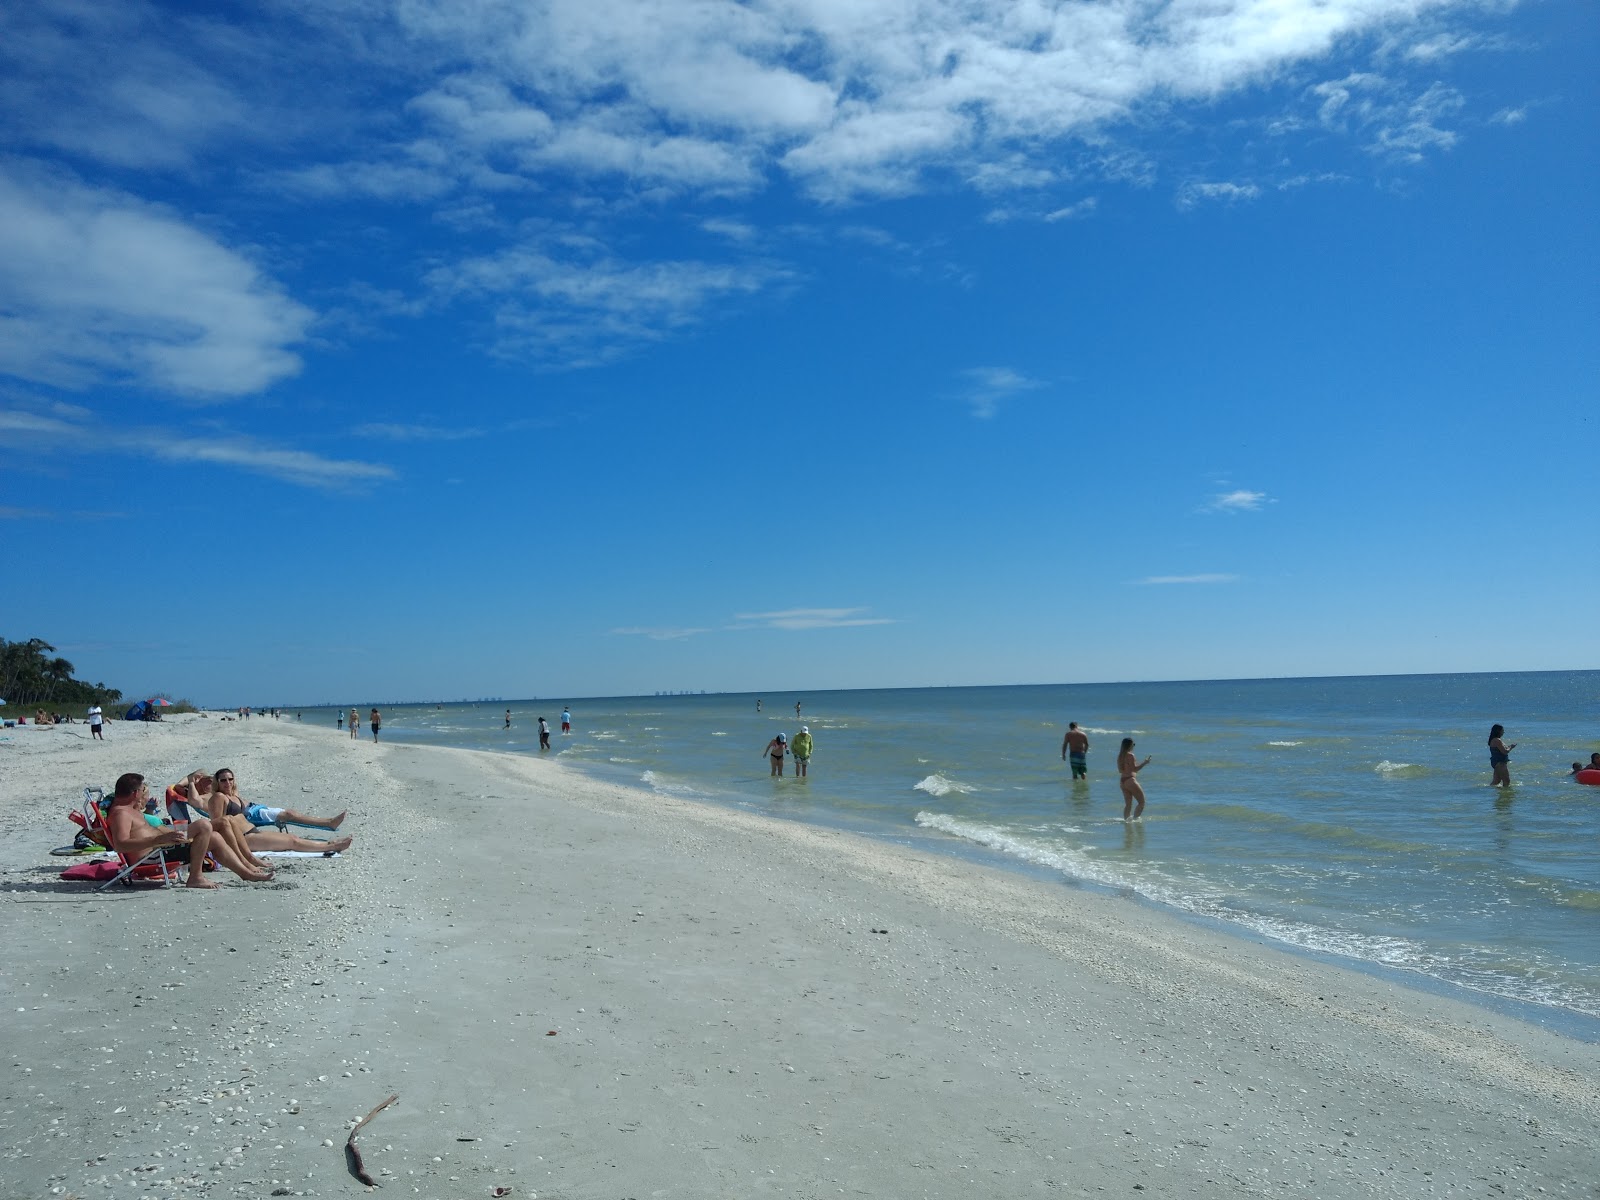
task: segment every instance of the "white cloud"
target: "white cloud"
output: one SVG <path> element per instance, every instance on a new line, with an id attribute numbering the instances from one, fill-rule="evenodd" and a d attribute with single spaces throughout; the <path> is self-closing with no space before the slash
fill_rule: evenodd
<path id="1" fill-rule="evenodd" d="M 385 465 L 349 460 L 339 460 L 266 443 L 254 438 L 226 435 L 199 437 L 151 427 L 117 429 L 66 406 L 53 406 L 41 411 L 0 408 L 0 446 L 7 445 L 34 452 L 135 455 L 158 461 L 192 466 L 203 464 L 230 467 L 298 485 L 329 490 L 351 490 L 393 478 L 395 473 Z"/>
<path id="2" fill-rule="evenodd" d="M 864 607 L 845 608 L 797 608 L 772 612 L 735 614 L 736 624 L 728 627 L 734 629 L 766 628 L 792 631 L 825 628 L 838 628 L 882 625 L 896 623 L 892 618 L 875 618 L 859 615 L 871 611 Z"/>
<path id="3" fill-rule="evenodd" d="M 288 296 L 248 260 L 172 214 L 119 192 L 88 187 L 70 178 L 11 163 L 0 163 L 0 372 L 71 388 L 111 380 L 164 389 L 201 399 L 231 398 L 258 392 L 299 370 L 301 361 L 289 348 L 303 339 L 314 314 Z"/>
<path id="4" fill-rule="evenodd" d="M 684 640 L 702 634 L 715 631 L 709 628 L 683 627 L 619 627 L 609 631 L 612 635 L 627 636 L 641 636 L 657 641 Z"/>
<path id="5" fill-rule="evenodd" d="M 1212 512 L 1227 512 L 1232 513 L 1258 510 L 1267 504 L 1275 503 L 1266 493 L 1242 489 L 1235 489 L 1215 495 L 1202 511 Z"/>
<path id="6" fill-rule="evenodd" d="M 1042 220 L 1048 223 L 1052 223 L 1064 220 L 1073 220 L 1085 218 L 1093 214 L 1099 205 L 1096 197 L 1088 197 L 1074 203 L 1053 210 L 1043 215 Z"/>
<path id="7" fill-rule="evenodd" d="M 1138 582 L 1142 585 L 1209 585 L 1230 583 L 1238 580 L 1238 575 L 1217 573 L 1208 573 L 1204 574 L 1146 577 Z"/>
<path id="8" fill-rule="evenodd" d="M 228 54 L 232 36 L 225 26 L 168 14 L 144 3 L 80 3 L 69 0 L 31 0 L 24 4 L 6 5 L 0 17 L 0 109 L 7 117 L 0 125 L 0 142 L 31 149 L 45 148 L 121 168 L 183 169 L 209 148 L 254 137 L 257 116 L 226 76 L 208 65 Z"/>
<path id="9" fill-rule="evenodd" d="M 358 436 L 401 442 L 467 440 L 484 436 L 484 430 L 470 427 L 453 427 L 449 428 L 414 424 L 386 423 L 366 423 L 351 431 Z"/>
<path id="10" fill-rule="evenodd" d="M 1403 82 L 1370 73 L 1358 72 L 1313 86 L 1309 92 L 1318 102 L 1318 121 L 1326 128 L 1367 135 L 1369 152 L 1406 162 L 1421 162 L 1428 150 L 1448 150 L 1457 143 L 1459 135 L 1442 124 L 1466 106 L 1465 98 L 1458 90 L 1436 81 L 1417 94 L 1408 96 Z"/>
<path id="11" fill-rule="evenodd" d="M 494 339 L 503 352 L 556 358 L 570 365 L 603 353 L 615 353 L 628 344 L 660 337 L 665 331 L 694 323 L 714 304 L 735 296 L 750 295 L 788 276 L 784 269 L 760 263 L 719 264 L 696 261 L 627 262 L 597 245 L 547 239 L 431 272 L 427 282 L 443 298 L 473 295 L 490 297 L 496 305 Z"/>
<path id="12" fill-rule="evenodd" d="M 977 367 L 961 372 L 968 383 L 964 398 L 970 406 L 975 417 L 986 420 L 995 416 L 1003 402 L 1019 394 L 1043 387 L 1044 383 L 1031 379 L 1010 367 Z"/>
<path id="13" fill-rule="evenodd" d="M 1261 188 L 1253 183 L 1242 184 L 1230 182 L 1197 182 L 1185 183 L 1178 191 L 1177 202 L 1180 208 L 1189 209 L 1204 201 L 1234 203 L 1256 199 L 1260 194 Z"/>

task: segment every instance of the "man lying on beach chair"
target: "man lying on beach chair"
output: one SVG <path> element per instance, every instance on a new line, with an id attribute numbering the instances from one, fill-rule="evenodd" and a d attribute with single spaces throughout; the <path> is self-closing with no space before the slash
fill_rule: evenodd
<path id="1" fill-rule="evenodd" d="M 213 777 L 197 771 L 167 789 L 167 805 L 175 820 L 182 820 L 192 811 L 210 819 L 216 831 L 242 859 L 262 869 L 267 869 L 255 855 L 262 852 L 339 853 L 349 849 L 354 840 L 348 836 L 322 841 L 289 834 L 278 820 L 332 830 L 336 830 L 348 814 L 342 812 L 333 818 L 312 818 L 291 809 L 282 809 L 250 804 L 238 796 L 233 770 L 221 767 Z"/>
<path id="2" fill-rule="evenodd" d="M 161 824 L 144 811 L 149 790 L 142 774 L 126 773 L 118 778 L 109 810 L 105 814 L 106 827 L 112 846 L 130 869 L 148 858 L 159 857 L 167 863 L 188 863 L 186 887 L 211 890 L 219 886 L 204 879 L 203 866 L 208 853 L 218 862 L 246 881 L 262 882 L 272 878 L 270 871 L 261 871 L 246 864 L 220 839 L 216 838 L 210 821 L 203 818 L 192 820 L 186 828 Z"/>

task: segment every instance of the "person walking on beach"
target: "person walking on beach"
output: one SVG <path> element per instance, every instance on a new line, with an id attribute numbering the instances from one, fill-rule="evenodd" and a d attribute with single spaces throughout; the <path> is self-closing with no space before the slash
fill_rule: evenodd
<path id="1" fill-rule="evenodd" d="M 344 714 L 342 709 L 339 709 L 336 722 L 338 728 L 342 731 L 344 727 Z"/>
<path id="2" fill-rule="evenodd" d="M 813 750 L 813 740 L 807 725 L 802 725 L 800 732 L 794 740 L 791 746 L 791 752 L 794 759 L 797 777 L 803 778 L 808 777 L 808 763 Z"/>
<path id="3" fill-rule="evenodd" d="M 1148 754 L 1142 763 L 1136 763 L 1133 750 L 1135 744 L 1133 738 L 1123 738 L 1118 758 L 1119 783 L 1124 799 L 1124 822 L 1142 817 L 1146 801 L 1144 792 L 1136 776 L 1152 760 Z"/>
<path id="4" fill-rule="evenodd" d="M 547 750 L 551 749 L 550 734 L 548 723 L 544 717 L 540 716 L 538 719 L 540 750 Z"/>
<path id="5" fill-rule="evenodd" d="M 1509 773 L 1509 755 L 1511 750 L 1515 748 L 1515 743 L 1508 745 L 1503 741 L 1504 727 L 1500 723 L 1492 726 L 1488 740 L 1489 757 L 1492 770 L 1492 785 L 1503 787 L 1513 786 Z"/>
<path id="6" fill-rule="evenodd" d="M 565 735 L 570 735 L 571 731 L 571 714 L 569 708 L 564 707 L 561 717 L 561 732 Z"/>
<path id="7" fill-rule="evenodd" d="M 787 747 L 786 735 L 780 732 L 768 744 L 765 751 L 769 758 L 771 766 L 771 777 L 782 777 L 784 773 L 784 758 Z"/>
<path id="8" fill-rule="evenodd" d="M 349 714 L 348 721 L 349 734 L 352 739 L 359 737 L 360 721 L 359 712 L 353 707 Z"/>
<path id="9" fill-rule="evenodd" d="M 92 738 L 103 741 L 103 712 L 101 707 L 97 704 L 90 707 L 88 711 L 88 717 Z"/>
<path id="10" fill-rule="evenodd" d="M 1070 754 L 1071 777 L 1075 780 L 1087 778 L 1086 754 L 1089 748 L 1089 740 L 1086 734 L 1082 732 L 1076 722 L 1070 722 L 1062 744 L 1062 759 L 1067 760 Z"/>
<path id="11" fill-rule="evenodd" d="M 378 741 L 382 718 L 378 709 L 375 707 L 371 709 L 369 720 L 374 743 Z"/>

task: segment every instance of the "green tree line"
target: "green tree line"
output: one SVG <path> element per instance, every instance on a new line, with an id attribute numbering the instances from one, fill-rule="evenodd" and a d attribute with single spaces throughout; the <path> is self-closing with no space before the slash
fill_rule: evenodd
<path id="1" fill-rule="evenodd" d="M 0 695 L 9 707 L 23 708 L 36 706 L 55 709 L 93 704 L 110 705 L 122 700 L 122 691 L 100 683 L 91 684 L 74 678 L 74 666 L 70 661 L 56 655 L 56 648 L 39 638 L 15 642 L 0 638 Z"/>

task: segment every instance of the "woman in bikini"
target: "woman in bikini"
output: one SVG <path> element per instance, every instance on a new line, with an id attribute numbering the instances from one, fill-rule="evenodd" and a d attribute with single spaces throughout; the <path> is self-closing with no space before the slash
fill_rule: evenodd
<path id="1" fill-rule="evenodd" d="M 782 777 L 784 773 L 784 758 L 787 747 L 786 735 L 780 732 L 769 743 L 765 749 L 771 764 L 771 776 L 776 777 Z"/>
<path id="2" fill-rule="evenodd" d="M 1124 821 L 1141 818 L 1146 799 L 1143 789 L 1136 776 L 1152 760 L 1148 754 L 1142 763 L 1136 763 L 1133 752 L 1134 742 L 1133 738 L 1123 738 L 1117 764 L 1119 775 L 1119 783 L 1124 799 Z"/>
<path id="3" fill-rule="evenodd" d="M 196 788 L 188 802 L 211 815 L 214 827 L 226 826 L 237 836 L 238 844 L 249 848 L 244 853 L 267 851 L 296 851 L 316 853 L 332 853 L 346 851 L 354 840 L 347 836 L 324 841 L 300 837 L 271 827 L 279 819 L 335 830 L 347 815 L 342 812 L 330 819 L 308 818 L 292 809 L 273 809 L 251 804 L 239 796 L 234 771 L 222 767 L 214 773 L 214 787 L 210 795 L 201 801 Z M 269 823 L 263 827 L 249 815 L 252 808 Z"/>

